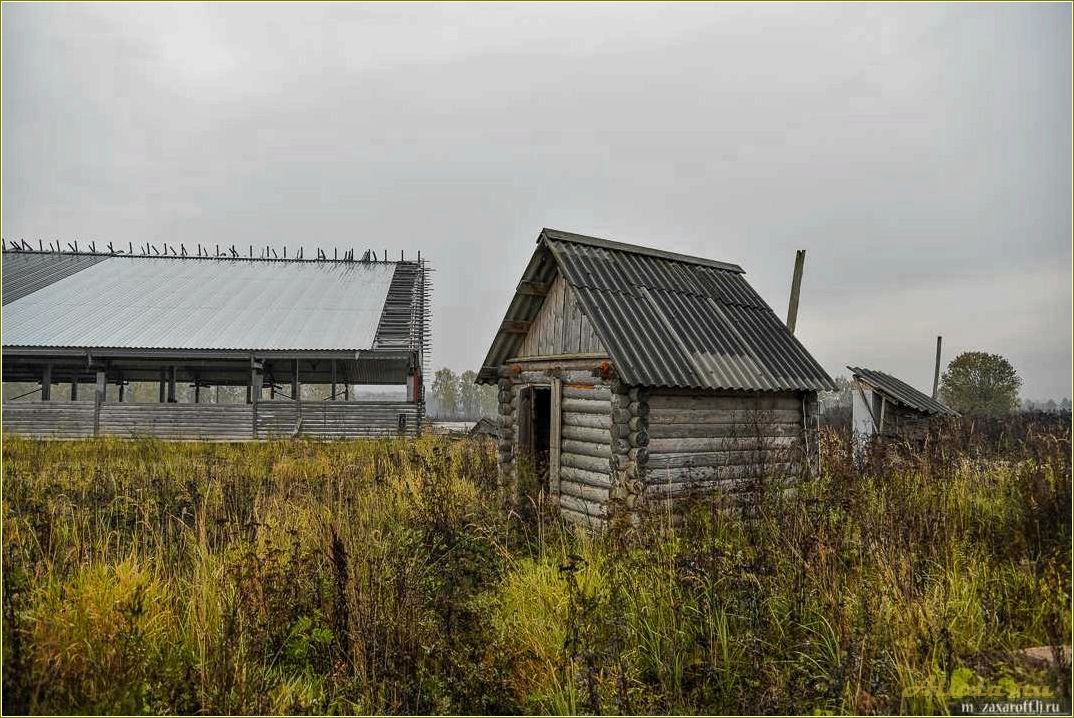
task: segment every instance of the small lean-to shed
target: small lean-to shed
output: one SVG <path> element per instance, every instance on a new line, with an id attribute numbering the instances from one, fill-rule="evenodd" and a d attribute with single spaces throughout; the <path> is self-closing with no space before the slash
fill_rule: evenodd
<path id="1" fill-rule="evenodd" d="M 958 412 L 891 375 L 880 371 L 848 366 L 852 374 L 852 427 L 859 444 L 875 436 L 913 438 L 924 432 L 929 421 L 938 417 L 959 416 Z"/>
<path id="2" fill-rule="evenodd" d="M 504 485 L 516 493 L 521 468 L 528 465 L 569 521 L 601 526 L 620 506 L 634 522 L 649 510 L 672 511 L 681 505 L 679 499 L 704 489 L 735 488 L 758 476 L 796 476 L 810 457 L 817 391 L 834 389 L 832 380 L 745 279 L 739 266 L 544 228 L 478 377 L 478 383 L 499 383 L 499 462 Z"/>

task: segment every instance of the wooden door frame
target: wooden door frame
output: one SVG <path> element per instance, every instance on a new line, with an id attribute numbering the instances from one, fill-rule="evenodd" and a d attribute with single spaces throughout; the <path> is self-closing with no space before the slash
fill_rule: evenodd
<path id="1" fill-rule="evenodd" d="M 550 495 L 558 497 L 560 490 L 560 475 L 562 424 L 562 381 L 558 378 L 551 378 L 550 382 L 530 382 L 518 385 L 519 399 L 517 447 L 519 457 L 532 453 L 535 428 L 533 421 L 533 390 L 537 388 L 548 388 L 550 393 L 549 416 L 549 450 L 548 483 Z M 529 417 L 522 418 L 524 406 L 528 403 Z M 522 397 L 525 391 L 531 392 L 529 401 L 525 402 Z M 526 431 L 523 427 L 522 421 L 526 422 Z M 528 435 L 524 437 L 528 430 Z"/>

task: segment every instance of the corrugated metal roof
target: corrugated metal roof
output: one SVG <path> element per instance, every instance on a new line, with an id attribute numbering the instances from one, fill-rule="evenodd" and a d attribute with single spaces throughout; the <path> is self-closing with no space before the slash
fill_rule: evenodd
<path id="1" fill-rule="evenodd" d="M 6 305 L 29 294 L 78 272 L 108 258 L 104 255 L 28 252 L 13 252 L 3 251 L 2 257 L 2 304 Z"/>
<path id="2" fill-rule="evenodd" d="M 6 305 L 3 314 L 3 346 L 114 348 L 284 350 L 367 350 L 373 348 L 375 335 L 395 269 L 396 263 L 229 260 L 111 256 Z"/>
<path id="3" fill-rule="evenodd" d="M 958 412 L 902 381 L 884 372 L 856 367 L 848 366 L 855 379 L 862 381 L 883 394 L 889 399 L 909 408 L 931 415 L 938 415 L 959 416 Z"/>
<path id="4" fill-rule="evenodd" d="M 546 280 L 558 270 L 576 292 L 581 305 L 626 383 L 647 386 L 764 391 L 791 390 L 829 390 L 835 388 L 829 376 L 745 280 L 740 267 L 732 265 L 545 229 L 523 280 Z M 491 368 L 503 364 L 523 337 L 500 331 L 485 362 L 482 379 L 492 380 Z M 544 299 L 516 294 L 508 311 L 507 320 L 532 320 Z M 550 253 L 550 261 L 541 260 Z"/>

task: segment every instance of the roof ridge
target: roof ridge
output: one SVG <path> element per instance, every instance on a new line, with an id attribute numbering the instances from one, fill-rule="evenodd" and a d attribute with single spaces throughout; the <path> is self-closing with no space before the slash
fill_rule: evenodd
<path id="1" fill-rule="evenodd" d="M 543 228 L 536 242 L 549 241 L 566 242 L 590 246 L 615 251 L 653 257 L 681 263 L 706 267 L 743 274 L 745 270 L 737 264 L 677 253 L 644 246 L 636 245 L 549 228 Z"/>

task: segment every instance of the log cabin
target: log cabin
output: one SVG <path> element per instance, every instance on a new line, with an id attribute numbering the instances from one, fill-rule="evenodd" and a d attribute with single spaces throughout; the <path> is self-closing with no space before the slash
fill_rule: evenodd
<path id="1" fill-rule="evenodd" d="M 796 477 L 814 460 L 816 392 L 835 389 L 830 377 L 745 279 L 738 265 L 544 228 L 477 377 L 479 383 L 498 384 L 499 416 L 498 460 L 502 487 L 517 500 L 520 479 L 527 471 L 568 521 L 599 528 L 618 512 L 636 524 L 651 512 L 677 513 L 691 495 L 719 489 L 734 492 L 763 476 Z"/>

